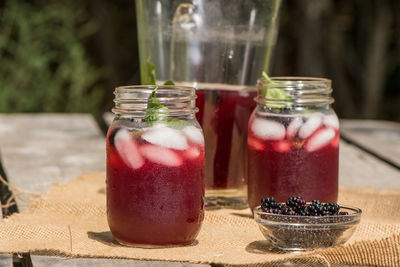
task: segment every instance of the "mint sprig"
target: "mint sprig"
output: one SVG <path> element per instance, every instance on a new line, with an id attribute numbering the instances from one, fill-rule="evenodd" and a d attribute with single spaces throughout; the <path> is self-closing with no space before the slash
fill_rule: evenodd
<path id="1" fill-rule="evenodd" d="M 272 80 L 265 72 L 262 72 L 263 84 L 262 83 L 261 93 L 264 98 L 278 100 L 285 100 L 292 99 L 292 97 L 286 93 L 283 89 L 279 88 L 275 88 L 278 87 L 277 83 Z M 284 104 L 275 103 L 273 104 L 269 104 L 269 106 L 276 108 L 286 107 L 285 106 Z"/>
<path id="2" fill-rule="evenodd" d="M 162 105 L 160 101 L 157 97 L 156 94 L 158 87 L 159 86 L 155 86 L 155 87 L 152 92 L 148 98 L 146 110 L 146 114 L 144 118 L 145 121 L 148 122 L 161 120 L 165 120 L 169 115 L 169 110 L 166 106 Z M 148 73 L 147 76 L 151 84 L 152 85 L 156 85 L 155 67 L 155 65 L 148 60 L 147 61 L 147 69 Z M 169 80 L 164 83 L 164 85 L 175 85 L 172 81 Z"/>
<path id="3" fill-rule="evenodd" d="M 158 88 L 158 86 L 156 86 L 153 90 L 148 99 L 147 103 L 146 114 L 144 118 L 145 122 L 153 121 L 162 120 L 169 116 L 169 109 L 163 105 L 162 105 L 160 101 L 156 96 L 156 92 Z"/>

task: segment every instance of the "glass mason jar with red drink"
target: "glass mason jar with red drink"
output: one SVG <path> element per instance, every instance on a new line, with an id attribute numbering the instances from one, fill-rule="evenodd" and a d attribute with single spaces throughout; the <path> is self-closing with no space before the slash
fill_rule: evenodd
<path id="1" fill-rule="evenodd" d="M 301 196 L 307 201 L 318 199 L 324 202 L 336 202 L 338 194 L 338 169 L 339 121 L 331 106 L 334 100 L 331 96 L 331 80 L 316 78 L 280 77 L 271 79 L 267 77 L 259 82 L 259 93 L 256 99 L 257 106 L 250 117 L 248 131 L 248 199 L 250 208 L 260 205 L 260 199 L 273 196 L 277 202 L 282 202 L 292 196 Z"/>
<path id="2" fill-rule="evenodd" d="M 127 86 L 116 88 L 113 112 L 115 113 L 115 118 L 107 133 L 107 216 L 110 229 L 116 240 L 122 244 L 140 247 L 159 247 L 191 244 L 199 232 L 204 216 L 204 193 L 205 189 L 204 172 L 204 140 L 202 131 L 196 119 L 195 114 L 197 110 L 195 103 L 196 94 L 194 88 L 170 86 Z"/>

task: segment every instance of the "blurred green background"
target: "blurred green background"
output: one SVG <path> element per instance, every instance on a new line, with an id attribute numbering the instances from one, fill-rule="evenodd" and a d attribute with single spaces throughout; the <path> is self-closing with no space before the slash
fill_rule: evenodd
<path id="1" fill-rule="evenodd" d="M 98 117 L 113 106 L 113 90 L 114 86 L 140 83 L 134 0 L 83 0 L 79 1 L 61 0 L 1 0 L 0 5 L 0 112 L 90 112 Z M 400 0 L 284 0 L 281 13 L 279 36 L 272 68 L 272 75 L 293 75 L 325 77 L 333 80 L 335 108 L 341 118 L 362 118 L 400 121 Z"/>

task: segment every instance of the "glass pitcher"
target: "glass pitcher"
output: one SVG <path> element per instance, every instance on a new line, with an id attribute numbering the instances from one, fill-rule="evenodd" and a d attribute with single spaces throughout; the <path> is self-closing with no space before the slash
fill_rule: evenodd
<path id="1" fill-rule="evenodd" d="M 193 86 L 197 88 L 197 118 L 203 129 L 205 137 L 205 148 L 206 208 L 216 207 L 247 208 L 246 188 L 247 142 L 247 125 L 250 114 L 255 107 L 253 99 L 256 95 L 256 82 L 262 71 L 269 71 L 270 62 L 277 35 L 280 0 L 222 0 L 218 1 L 208 0 L 137 0 L 136 4 L 142 84 L 151 83 L 149 73 L 154 69 L 159 84 L 171 79 L 175 84 Z"/>

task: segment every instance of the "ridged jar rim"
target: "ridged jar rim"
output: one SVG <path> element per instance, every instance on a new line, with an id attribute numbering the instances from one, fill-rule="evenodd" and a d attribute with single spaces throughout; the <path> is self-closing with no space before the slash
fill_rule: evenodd
<path id="1" fill-rule="evenodd" d="M 310 85 L 319 85 L 324 86 L 330 88 L 332 83 L 331 79 L 325 78 L 316 77 L 296 76 L 278 76 L 274 77 L 271 77 L 271 80 L 275 82 L 279 83 L 286 87 L 292 85 L 294 86 L 306 83 Z"/>
<path id="2" fill-rule="evenodd" d="M 168 107 L 170 116 L 185 116 L 195 114 L 198 110 L 195 105 L 196 94 L 195 87 L 168 85 L 128 85 L 124 86 L 119 86 L 115 88 L 114 93 L 115 97 L 114 99 L 115 107 L 111 109 L 113 113 L 117 115 L 127 115 L 135 117 L 141 117 L 146 115 L 147 104 L 149 96 L 153 91 L 156 86 L 157 88 L 156 96 L 160 103 Z M 161 114 L 164 111 L 160 110 Z"/>
<path id="3" fill-rule="evenodd" d="M 147 95 L 150 95 L 154 88 L 157 87 L 157 91 L 156 95 L 161 94 L 159 93 L 164 94 L 168 92 L 169 92 L 186 97 L 190 97 L 188 98 L 194 97 L 193 99 L 197 98 L 196 93 L 196 92 L 194 87 L 185 86 L 165 85 L 128 85 L 124 86 L 119 86 L 115 88 L 114 95 L 117 95 L 116 96 L 121 93 L 128 93 L 145 92 L 149 94 Z M 136 97 L 135 100 L 137 99 Z"/>
<path id="4" fill-rule="evenodd" d="M 256 102 L 263 105 L 267 105 L 269 104 L 274 105 L 278 104 L 286 106 L 291 106 L 296 105 L 296 106 L 319 105 L 328 105 L 333 103 L 335 98 L 331 97 L 332 90 L 333 91 L 331 86 L 332 82 L 331 80 L 326 78 L 294 76 L 279 76 L 275 77 L 271 77 L 272 83 L 271 89 L 282 89 L 291 99 L 278 99 L 265 97 L 260 93 L 264 85 L 262 78 L 258 80 L 258 95 L 255 99 Z"/>

